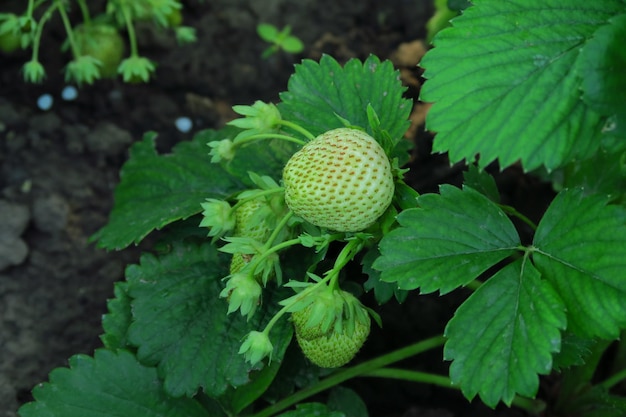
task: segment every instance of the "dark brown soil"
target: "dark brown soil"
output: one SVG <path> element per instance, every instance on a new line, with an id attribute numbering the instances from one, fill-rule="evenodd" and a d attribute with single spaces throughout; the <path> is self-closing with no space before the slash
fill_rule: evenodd
<path id="1" fill-rule="evenodd" d="M 229 108 L 234 104 L 248 104 L 258 99 L 275 101 L 286 86 L 294 64 L 305 58 L 317 59 L 326 52 L 341 62 L 353 57 L 364 59 L 371 53 L 388 59 L 401 43 L 424 38 L 426 21 L 431 12 L 431 0 L 400 0 L 349 2 L 325 0 L 291 2 L 286 0 L 214 0 L 208 1 L 188 0 L 185 4 L 185 23 L 197 28 L 198 43 L 178 48 L 172 36 L 145 29 L 140 32 L 141 50 L 159 64 L 155 80 L 146 85 L 129 85 L 110 80 L 80 89 L 76 101 L 62 101 L 60 94 L 65 85 L 61 72 L 66 56 L 57 51 L 62 34 L 58 20 L 50 21 L 41 57 L 48 71 L 48 79 L 41 85 L 24 84 L 19 69 L 29 54 L 0 55 L 0 221 L 0 385 L 0 417 L 14 417 L 20 404 L 31 399 L 30 390 L 54 368 L 66 365 L 67 358 L 76 353 L 91 353 L 99 346 L 100 322 L 115 281 L 122 280 L 125 265 L 137 260 L 139 249 L 133 248 L 117 253 L 106 253 L 89 244 L 87 238 L 106 223 L 120 166 L 125 161 L 129 145 L 151 129 L 159 133 L 158 146 L 163 151 L 202 128 L 219 128 L 231 115 Z M 372 406 L 372 415 L 404 416 L 517 416 L 523 414 L 509 410 L 488 411 L 476 401 L 471 405 L 455 392 L 401 382 L 377 382 L 362 380 L 352 384 Z M 418 127 L 412 137 L 418 145 L 410 182 L 421 191 L 434 191 L 438 183 L 459 181 L 460 168 L 450 167 L 444 157 L 429 156 L 429 137 Z M 270 22 L 280 27 L 290 23 L 294 33 L 304 41 L 307 49 L 299 56 L 279 54 L 265 61 L 260 57 L 266 46 L 254 32 L 259 22 Z M 389 307 L 389 312 L 406 318 L 408 314 L 426 315 L 444 324 L 449 313 L 435 296 L 424 303 L 413 300 L 402 307 Z M 527 201 L 518 173 L 513 171 L 502 177 L 503 184 L 513 191 L 507 197 L 528 204 L 528 210 L 542 211 L 546 201 Z M 179 133 L 173 123 L 180 115 L 190 117 L 195 126 L 190 133 Z M 39 110 L 36 103 L 41 94 L 51 94 L 55 101 L 50 111 Z M 21 11 L 24 1 L 7 1 L 0 6 L 0 12 L 8 10 Z M 441 362 L 440 351 L 428 360 Z M 415 85 L 409 94 L 417 95 Z M 537 184 L 524 184 L 533 189 Z"/>

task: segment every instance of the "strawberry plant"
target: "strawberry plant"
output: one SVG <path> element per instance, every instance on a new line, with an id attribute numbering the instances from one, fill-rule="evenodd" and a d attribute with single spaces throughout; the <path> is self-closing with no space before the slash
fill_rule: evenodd
<path id="1" fill-rule="evenodd" d="M 0 13 L 0 49 L 7 53 L 12 52 L 19 48 L 32 50 L 31 59 L 22 67 L 26 82 L 41 83 L 46 75 L 44 66 L 39 59 L 40 46 L 46 24 L 54 14 L 60 15 L 66 34 L 66 40 L 62 47 L 62 51 L 69 51 L 71 57 L 65 69 L 65 80 L 81 84 L 90 84 L 99 79 L 115 77 L 120 74 L 125 82 L 147 82 L 155 69 L 155 63 L 139 54 L 135 30 L 135 22 L 148 20 L 163 28 L 170 28 L 174 30 L 178 41 L 182 43 L 195 41 L 195 33 L 192 27 L 181 26 L 182 18 L 180 12 L 182 6 L 178 0 L 143 0 L 139 1 L 113 0 L 107 1 L 106 8 L 93 17 L 86 0 L 28 0 L 25 12 L 21 15 L 10 13 Z M 70 13 L 74 7 L 79 8 L 83 22 L 73 23 L 70 18 Z M 131 55 L 126 56 L 126 45 L 120 33 L 121 30 L 126 30 Z"/>
<path id="2" fill-rule="evenodd" d="M 126 415 L 209 416 L 339 416 L 368 414 L 356 392 L 338 386 L 349 379 L 367 376 L 415 381 L 460 390 L 469 401 L 476 397 L 492 408 L 501 403 L 546 416 L 625 416 L 626 400 L 618 386 L 626 378 L 625 345 L 619 341 L 626 328 L 626 158 L 624 56 L 621 40 L 626 34 L 626 4 L 622 0 L 509 2 L 477 0 L 434 38 L 434 47 L 421 62 L 426 80 L 420 98 L 434 103 L 425 123 L 435 134 L 433 151 L 447 153 L 450 161 L 467 163 L 463 185 L 441 184 L 438 193 L 419 194 L 404 181 L 410 145 L 403 139 L 411 106 L 392 64 L 371 56 L 363 62 L 353 59 L 342 66 L 329 56 L 299 63 L 278 104 L 258 102 L 233 108 L 241 116 L 220 131 L 206 130 L 164 155 L 156 154 L 153 132 L 134 145 L 122 170 L 109 223 L 92 238 L 104 249 L 122 249 L 157 231 L 154 250 L 126 269 L 126 280 L 118 283 L 103 322 L 103 347 L 90 356 L 77 355 L 33 391 L 34 401 L 20 408 L 21 417 Z M 362 350 L 371 329 L 399 319 L 379 314 L 361 295 L 368 290 L 378 304 L 402 302 L 410 292 L 447 294 L 461 290 L 466 295 L 456 311 L 450 311 L 443 335 L 416 335 L 413 343 L 373 358 Z M 537 222 L 502 201 L 493 173 L 513 165 L 554 186 L 554 198 Z M 449 376 L 423 372 L 418 363 L 420 353 L 439 348 L 449 365 Z M 330 395 L 311 397 L 332 388 Z M 404 369 L 390 366 L 403 360 Z M 422 317 L 402 317 L 417 322 Z"/>

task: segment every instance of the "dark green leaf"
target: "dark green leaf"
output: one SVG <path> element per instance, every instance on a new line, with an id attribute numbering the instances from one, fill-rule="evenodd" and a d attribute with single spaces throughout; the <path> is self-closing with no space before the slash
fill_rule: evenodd
<path id="1" fill-rule="evenodd" d="M 626 398 L 610 394 L 607 390 L 600 386 L 596 386 L 584 392 L 577 398 L 572 398 L 566 407 L 571 413 L 583 417 L 622 417 L 626 415 Z"/>
<path id="2" fill-rule="evenodd" d="M 444 294 L 472 281 L 489 268 L 514 253 L 520 244 L 518 235 L 509 218 L 489 199 L 471 188 L 459 189 L 449 185 L 441 185 L 440 194 L 423 194 L 418 199 L 419 208 L 405 210 L 398 217 L 400 227 L 387 234 L 382 240 L 380 246 L 382 256 L 374 262 L 373 267 L 382 271 L 382 281 L 396 282 L 400 288 L 409 290 L 419 288 L 422 293 L 429 293 L 438 290 Z"/>
<path id="3" fill-rule="evenodd" d="M 344 127 L 338 116 L 349 121 L 353 125 L 362 127 L 375 137 L 369 124 L 366 109 L 370 105 L 379 117 L 382 129 L 387 131 L 394 141 L 399 141 L 409 126 L 408 118 L 411 108 L 411 102 L 401 97 L 405 89 L 400 82 L 398 73 L 389 61 L 380 62 L 375 56 L 371 56 L 363 63 L 355 59 L 348 61 L 343 68 L 330 56 L 324 54 L 319 63 L 307 59 L 298 65 L 288 84 L 288 91 L 281 93 L 279 109 L 285 119 L 298 123 L 316 136 L 330 129 Z"/>
<path id="4" fill-rule="evenodd" d="M 132 319 L 131 308 L 131 300 L 127 292 L 128 282 L 116 282 L 114 288 L 114 292 L 115 298 L 108 300 L 107 305 L 108 309 L 108 313 L 102 316 L 102 325 L 104 330 L 104 334 L 100 336 L 104 346 L 111 350 L 115 350 L 119 349 L 128 348 L 127 337 L 127 333 Z"/>
<path id="5" fill-rule="evenodd" d="M 367 406 L 358 394 L 351 389 L 340 386 L 337 386 L 331 390 L 327 403 L 329 410 L 338 411 L 344 413 L 346 417 L 368 417 L 368 413 Z"/>
<path id="6" fill-rule="evenodd" d="M 343 412 L 329 410 L 327 406 L 323 404 L 319 403 L 304 403 L 296 406 L 296 410 L 286 412 L 279 415 L 278 417 L 309 417 L 313 416 L 318 417 L 347 417 Z"/>
<path id="7" fill-rule="evenodd" d="M 255 371 L 250 374 L 251 381 L 245 385 L 234 388 L 229 388 L 223 396 L 218 399 L 223 404 L 223 408 L 227 410 L 231 410 L 235 413 L 238 414 L 264 394 L 274 379 L 282 364 L 281 362 L 273 361 L 268 365 L 259 371 Z"/>
<path id="8" fill-rule="evenodd" d="M 263 306 L 249 322 L 238 313 L 227 315 L 227 302 L 218 296 L 223 288 L 222 277 L 228 274 L 228 256 L 219 257 L 216 248 L 210 245 L 198 246 L 187 244 L 175 246 L 171 252 L 159 258 L 148 254 L 142 256 L 140 265 L 129 266 L 127 276 L 132 303 L 134 321 L 129 330 L 129 341 L 138 347 L 138 357 L 144 363 L 158 366 L 166 391 L 173 396 L 192 395 L 201 387 L 208 396 L 217 397 L 223 394 L 229 386 L 237 387 L 250 382 L 249 374 L 253 369 L 238 352 L 244 337 L 250 330 L 260 330 L 276 310 L 276 292 L 266 289 L 263 296 Z M 272 329 L 271 338 L 274 345 L 273 361 L 280 362 L 285 350 L 291 339 L 292 327 L 286 320 L 282 320 Z"/>
<path id="9" fill-rule="evenodd" d="M 587 159 L 570 163 L 561 170 L 556 171 L 551 175 L 551 179 L 556 186 L 562 188 L 579 188 L 583 190 L 585 194 L 604 194 L 611 200 L 618 200 L 626 195 L 626 170 L 624 164 L 626 153 L 610 153 L 599 150 L 597 154 L 592 158 Z"/>
<path id="10" fill-rule="evenodd" d="M 298 146 L 293 143 L 278 139 L 273 139 L 254 142 L 237 149 L 234 159 L 223 164 L 228 173 L 236 178 L 249 187 L 257 188 L 250 179 L 249 172 L 254 172 L 262 176 L 269 176 L 277 180 L 282 178 L 282 171 L 286 163 L 289 159 L 297 150 Z M 227 128 L 226 131 L 232 131 Z"/>
<path id="11" fill-rule="evenodd" d="M 626 78 L 623 73 L 626 66 L 626 49 L 623 42 L 626 38 L 626 13 L 612 18 L 608 24 L 599 28 L 593 35 L 592 39 L 583 47 L 578 59 L 576 68 L 582 80 L 583 99 L 592 109 L 606 116 L 616 115 L 618 124 L 626 124 Z"/>
<path id="12" fill-rule="evenodd" d="M 596 342 L 592 339 L 580 337 L 569 332 L 565 332 L 562 337 L 561 350 L 553 356 L 553 367 L 555 370 L 559 370 L 573 366 L 583 365 L 585 362 L 585 358 L 587 358 L 591 352 L 591 349 Z"/>
<path id="13" fill-rule="evenodd" d="M 374 295 L 377 302 L 380 305 L 384 304 L 390 300 L 395 294 L 396 298 L 399 302 L 403 302 L 409 293 L 407 291 L 399 289 L 395 283 L 386 282 L 381 280 L 381 272 L 371 267 L 373 263 L 381 254 L 377 246 L 369 249 L 362 260 L 363 272 L 369 276 L 368 280 L 363 284 L 363 288 L 368 292 L 374 289 Z"/>
<path id="14" fill-rule="evenodd" d="M 154 145 L 155 134 L 146 134 L 141 142 L 134 144 L 130 150 L 130 158 L 124 165 L 120 173 L 121 181 L 115 191 L 115 205 L 110 215 L 109 223 L 90 238 L 98 241 L 98 246 L 107 249 L 121 249 L 133 243 L 138 243 L 150 232 L 177 220 L 184 219 L 202 211 L 199 204 L 209 198 L 222 198 L 243 187 L 240 183 L 230 176 L 219 166 L 210 162 L 208 143 L 208 135 L 219 139 L 219 132 L 208 132 L 196 135 L 193 141 L 179 143 L 169 155 L 157 155 Z"/>
<path id="15" fill-rule="evenodd" d="M 468 168 L 468 170 L 463 173 L 464 180 L 464 184 L 470 187 L 486 196 L 495 203 L 500 203 L 500 195 L 494 178 L 484 170 L 480 170 L 476 165 L 472 164 Z"/>
<path id="16" fill-rule="evenodd" d="M 585 337 L 600 337 L 610 339 L 617 337 L 620 329 L 626 327 L 626 281 L 623 274 L 626 269 L 626 211 L 621 207 L 613 205 L 606 205 L 606 196 L 586 196 L 579 190 L 565 190 L 558 194 L 544 215 L 538 226 L 533 243 L 534 248 L 533 259 L 542 276 L 551 283 L 563 299 L 568 310 L 568 330 Z"/>
<path id="17" fill-rule="evenodd" d="M 421 60 L 427 80 L 421 90 L 421 100 L 435 103 L 428 113 L 426 127 L 437 134 L 432 148 L 436 152 L 447 152 L 452 162 L 463 160 L 473 161 L 480 155 L 478 163 L 482 168 L 497 159 L 503 169 L 521 159 L 524 169 L 530 170 L 543 166 L 552 170 L 575 158 L 584 157 L 594 152 L 598 145 L 598 136 L 603 122 L 602 118 L 579 99 L 581 80 L 574 69 L 580 48 L 613 15 L 623 10 L 623 2 L 619 0 L 599 0 L 591 2 L 584 0 L 537 0 L 517 1 L 484 0 L 476 2 L 453 21 L 453 27 L 441 31 L 434 40 L 435 47 Z"/>
<path id="18" fill-rule="evenodd" d="M 172 398 L 167 396 L 154 368 L 141 365 L 131 353 L 123 350 L 116 352 L 101 349 L 95 351 L 93 358 L 85 355 L 76 355 L 69 359 L 69 368 L 57 368 L 50 373 L 50 382 L 39 385 L 32 391 L 36 401 L 27 404 L 20 408 L 19 413 L 22 417 L 164 417 L 211 417 L 196 400 L 188 398 Z"/>
<path id="19" fill-rule="evenodd" d="M 478 394 L 484 403 L 493 407 L 501 400 L 509 406 L 517 393 L 531 398 L 536 395 L 539 383 L 538 374 L 548 374 L 552 368 L 552 354 L 560 349 L 561 335 L 559 331 L 567 326 L 564 306 L 558 295 L 548 283 L 541 280 L 539 272 L 529 262 L 519 259 L 501 270 L 477 289 L 459 308 L 446 328 L 445 334 L 448 339 L 444 349 L 444 359 L 453 361 L 450 368 L 450 375 L 453 383 L 460 386 L 464 395 L 469 399 Z"/>

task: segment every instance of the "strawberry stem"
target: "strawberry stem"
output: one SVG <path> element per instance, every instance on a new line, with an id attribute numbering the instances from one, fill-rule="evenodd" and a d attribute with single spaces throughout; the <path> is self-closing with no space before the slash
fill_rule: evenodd
<path id="1" fill-rule="evenodd" d="M 234 141 L 233 145 L 236 147 L 246 143 L 253 142 L 258 140 L 271 139 L 279 139 L 298 144 L 304 146 L 307 142 L 297 138 L 290 136 L 282 134 L 274 133 L 262 133 L 253 135 Z"/>
<path id="2" fill-rule="evenodd" d="M 390 364 L 424 352 L 431 349 L 441 346 L 445 341 L 444 336 L 435 336 L 435 337 L 418 342 L 362 363 L 352 367 L 346 368 L 335 373 L 313 385 L 299 391 L 268 407 L 253 415 L 252 417 L 269 417 L 309 397 L 325 390 L 333 387 L 349 379 L 360 376 Z"/>
<path id="3" fill-rule="evenodd" d="M 281 119 L 279 123 L 280 124 L 286 127 L 288 127 L 300 133 L 308 139 L 311 140 L 315 139 L 315 136 L 307 130 L 301 126 L 295 123 L 285 120 Z"/>

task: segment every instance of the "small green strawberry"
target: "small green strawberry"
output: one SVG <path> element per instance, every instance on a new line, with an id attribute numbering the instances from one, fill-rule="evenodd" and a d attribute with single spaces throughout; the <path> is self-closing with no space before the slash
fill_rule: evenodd
<path id="1" fill-rule="evenodd" d="M 115 27 L 105 24 L 97 23 L 79 25 L 74 32 L 79 54 L 82 56 L 88 55 L 98 60 L 100 64 L 100 75 L 106 78 L 115 77 L 118 72 L 118 68 L 125 54 L 125 44 L 123 39 Z"/>
<path id="2" fill-rule="evenodd" d="M 372 225 L 385 211 L 391 203 L 394 192 L 394 180 L 388 157 L 378 142 L 366 133 L 356 129 L 346 128 L 339 128 L 324 133 L 308 143 L 291 157 L 283 171 L 283 177 L 286 203 L 294 213 L 314 225 L 340 232 L 355 232 L 363 230 Z"/>
<path id="3" fill-rule="evenodd" d="M 271 230 L 263 219 L 262 214 L 258 211 L 267 208 L 267 203 L 263 200 L 258 199 L 247 201 L 235 210 L 235 226 L 233 236 L 251 238 L 261 243 L 265 242 L 271 234 Z M 234 274 L 238 272 L 253 259 L 253 255 L 249 254 L 234 253 L 231 260 L 230 267 L 230 275 Z M 262 271 L 255 272 L 255 277 L 260 283 L 262 280 Z"/>
<path id="4" fill-rule="evenodd" d="M 331 331 L 329 335 L 322 336 L 311 340 L 307 340 L 296 333 L 296 338 L 304 354 L 310 361 L 318 366 L 325 368 L 336 368 L 344 365 L 353 359 L 362 346 L 369 335 L 371 321 L 367 315 L 367 320 L 364 322 L 356 320 L 354 330 L 350 335 L 345 327 L 342 332 Z"/>
<path id="5" fill-rule="evenodd" d="M 267 203 L 261 199 L 255 199 L 246 202 L 236 209 L 235 214 L 235 223 L 234 236 L 247 237 L 254 239 L 262 243 L 269 237 L 271 231 L 264 219 L 259 211 L 267 207 Z"/>

